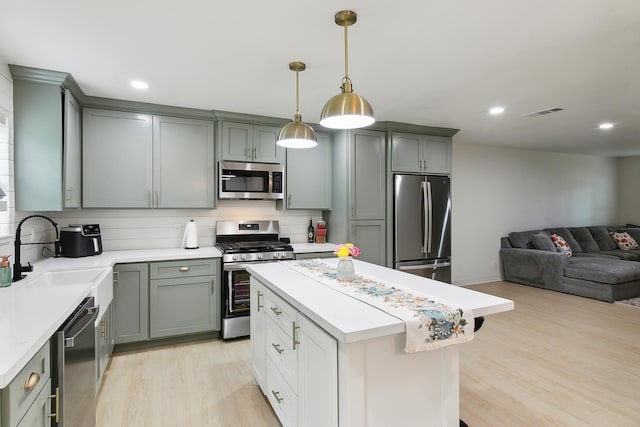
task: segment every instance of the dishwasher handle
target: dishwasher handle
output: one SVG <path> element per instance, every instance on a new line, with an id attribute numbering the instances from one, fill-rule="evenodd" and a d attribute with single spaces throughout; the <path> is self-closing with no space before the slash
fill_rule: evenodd
<path id="1" fill-rule="evenodd" d="M 99 306 L 90 307 L 81 309 L 67 327 L 63 331 L 65 336 L 64 339 L 64 348 L 70 348 L 75 346 L 75 340 L 87 327 L 92 326 L 99 312 Z M 69 337 L 66 336 L 67 332 L 74 334 Z"/>

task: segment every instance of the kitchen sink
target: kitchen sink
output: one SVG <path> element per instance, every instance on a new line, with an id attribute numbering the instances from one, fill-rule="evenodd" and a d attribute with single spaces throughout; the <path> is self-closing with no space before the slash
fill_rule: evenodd
<path id="1" fill-rule="evenodd" d="M 90 295 L 95 297 L 95 303 L 100 306 L 101 311 L 105 310 L 111 302 L 113 298 L 113 274 L 111 268 L 93 268 L 91 269 L 65 270 L 47 272 L 35 278 L 30 284 L 32 286 L 46 287 L 53 286 L 53 287 L 74 284 L 93 284 Z M 97 325 L 98 319 L 95 320 Z M 99 314 L 98 318 L 102 317 Z"/>

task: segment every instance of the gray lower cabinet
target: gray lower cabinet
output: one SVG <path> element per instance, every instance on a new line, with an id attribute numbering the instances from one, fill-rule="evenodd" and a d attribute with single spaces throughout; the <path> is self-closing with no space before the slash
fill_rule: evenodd
<path id="1" fill-rule="evenodd" d="M 151 273 L 150 288 L 150 338 L 158 338 L 200 332 L 212 331 L 219 328 L 220 288 L 217 283 L 218 260 L 189 260 L 185 261 L 159 262 L 150 264 Z"/>
<path id="2" fill-rule="evenodd" d="M 66 73 L 9 65 L 13 80 L 14 124 L 14 150 L 16 209 L 22 211 L 60 211 L 66 207 L 79 207 L 80 188 L 78 179 L 80 170 L 79 154 L 80 111 L 68 87 L 77 87 L 71 76 Z"/>
<path id="3" fill-rule="evenodd" d="M 333 133 L 332 161 L 333 163 L 332 208 L 330 212 L 323 212 L 323 217 L 327 224 L 329 241 L 336 243 L 352 242 L 361 249 L 360 259 L 381 265 L 386 265 L 386 170 L 386 132 L 358 129 Z"/>
<path id="4" fill-rule="evenodd" d="M 415 134 L 411 133 L 393 132 L 391 136 L 392 152 L 392 171 L 397 172 L 447 174 L 451 174 L 451 138 L 447 137 Z"/>
<path id="5" fill-rule="evenodd" d="M 115 344 L 119 344 L 147 340 L 149 336 L 149 268 L 147 263 L 137 263 L 133 264 L 119 264 L 114 267 L 114 296 L 113 300 L 114 314 L 113 322 L 115 338 Z"/>
<path id="6" fill-rule="evenodd" d="M 331 145 L 330 135 L 316 132 L 318 146 L 307 149 L 287 149 L 286 172 L 286 209 L 318 209 L 331 210 L 332 178 Z"/>
<path id="7" fill-rule="evenodd" d="M 283 164 L 285 161 L 285 149 L 276 144 L 277 139 L 280 129 L 279 127 L 259 125 L 227 121 L 222 121 L 219 127 L 221 135 L 220 156 L 221 160 L 272 163 L 279 163 Z"/>
<path id="8" fill-rule="evenodd" d="M 220 330 L 221 287 L 218 281 L 220 265 L 220 259 L 190 259 L 186 260 L 130 264 L 119 264 L 114 267 L 114 308 L 112 321 L 115 344 L 121 344 L 202 332 Z"/>
<path id="9" fill-rule="evenodd" d="M 114 304 L 112 303 L 104 310 L 101 318 L 96 327 L 96 377 L 96 393 L 98 392 L 112 352 L 114 343 L 114 337 L 112 323 L 112 314 Z"/>
<path id="10" fill-rule="evenodd" d="M 9 385 L 0 391 L 0 427 L 50 427 L 51 420 L 49 416 L 51 412 L 51 389 L 50 370 L 51 366 L 49 341 L 47 342 L 14 378 Z"/>
<path id="11" fill-rule="evenodd" d="M 119 111 L 85 108 L 83 114 L 83 207 L 137 208 L 213 208 L 215 199 L 214 132 L 213 121 L 161 116 Z"/>

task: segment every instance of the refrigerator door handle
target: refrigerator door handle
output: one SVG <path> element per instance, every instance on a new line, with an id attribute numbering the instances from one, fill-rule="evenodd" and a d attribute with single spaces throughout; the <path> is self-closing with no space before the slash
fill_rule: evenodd
<path id="1" fill-rule="evenodd" d="M 422 238 L 421 253 L 426 254 L 428 251 L 427 245 L 428 246 L 427 236 L 428 230 L 428 214 L 429 210 L 428 206 L 427 183 L 426 181 L 420 181 L 421 201 L 421 228 Z"/>
<path id="2" fill-rule="evenodd" d="M 432 219 L 433 214 L 433 210 L 431 182 L 427 181 L 426 184 L 427 194 L 428 216 L 427 214 L 428 222 L 428 232 L 427 249 L 427 253 L 431 253 L 432 249 L 433 222 Z"/>
<path id="3" fill-rule="evenodd" d="M 434 264 L 422 264 L 418 265 L 400 266 L 399 265 L 397 269 L 401 271 L 417 270 L 426 269 L 424 268 L 435 269 L 447 267 L 451 267 L 451 262 L 444 262 L 446 263 Z"/>

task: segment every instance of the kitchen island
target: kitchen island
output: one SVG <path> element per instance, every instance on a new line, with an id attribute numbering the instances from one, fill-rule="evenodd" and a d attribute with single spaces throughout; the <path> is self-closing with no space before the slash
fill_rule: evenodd
<path id="1" fill-rule="evenodd" d="M 296 269 L 300 261 L 278 263 L 252 265 L 247 269 L 251 274 L 252 369 L 255 380 L 269 400 L 283 425 L 401 426 L 455 426 L 459 424 L 458 343 L 431 350 L 412 353 L 405 352 L 406 325 L 403 320 L 336 290 Z M 456 306 L 472 311 L 476 318 L 514 309 L 512 301 L 355 260 L 355 273 L 384 283 L 397 284 L 417 295 L 445 300 Z M 322 260 L 331 266 L 337 265 L 337 259 Z"/>

